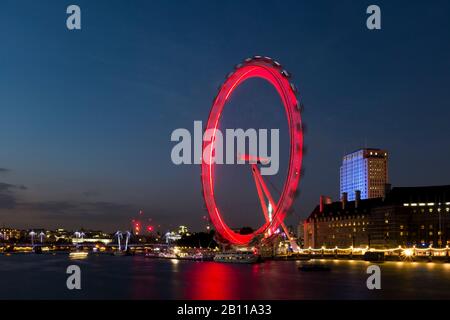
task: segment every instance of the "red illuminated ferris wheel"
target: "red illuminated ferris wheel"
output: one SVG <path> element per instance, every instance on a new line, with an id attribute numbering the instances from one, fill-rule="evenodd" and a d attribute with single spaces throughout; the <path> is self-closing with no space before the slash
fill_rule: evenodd
<path id="1" fill-rule="evenodd" d="M 202 160 L 201 176 L 204 200 L 211 220 L 220 236 L 234 245 L 247 245 L 259 236 L 268 237 L 274 234 L 281 226 L 289 238 L 289 234 L 284 224 L 284 220 L 295 199 L 300 178 L 303 154 L 303 134 L 299 100 L 297 98 L 297 91 L 294 85 L 289 82 L 290 74 L 277 62 L 268 57 L 256 56 L 245 60 L 242 64 L 235 67 L 234 71 L 228 75 L 213 103 L 205 130 L 213 133 L 211 140 L 203 142 L 203 152 L 208 151 L 207 157 L 209 161 Z M 290 150 L 288 171 L 281 194 L 276 203 L 272 197 L 261 173 L 258 164 L 252 164 L 251 169 L 264 216 L 266 221 L 260 228 L 251 234 L 244 235 L 234 231 L 225 223 L 215 198 L 213 149 L 216 133 L 220 126 L 221 117 L 225 106 L 236 88 L 250 78 L 261 78 L 269 82 L 277 91 L 283 103 L 288 124 L 290 141 Z"/>

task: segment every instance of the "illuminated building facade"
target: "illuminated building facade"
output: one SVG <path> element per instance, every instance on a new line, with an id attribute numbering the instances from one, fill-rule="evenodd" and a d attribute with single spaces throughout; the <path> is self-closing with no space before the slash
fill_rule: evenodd
<path id="1" fill-rule="evenodd" d="M 0 228 L 0 240 L 9 241 L 14 240 L 18 240 L 22 237 L 22 233 L 21 230 L 10 228 L 9 228 L 4 227 Z"/>
<path id="2" fill-rule="evenodd" d="M 167 244 L 169 244 L 177 241 L 181 239 L 182 237 L 181 235 L 172 231 L 173 232 L 167 232 L 164 236 Z"/>
<path id="3" fill-rule="evenodd" d="M 179 226 L 178 233 L 180 235 L 187 235 L 189 234 L 188 229 L 186 226 Z"/>
<path id="4" fill-rule="evenodd" d="M 340 195 L 347 193 L 349 201 L 355 201 L 355 191 L 361 191 L 361 199 L 368 199 L 382 197 L 385 195 L 386 189 L 388 182 L 388 155 L 387 151 L 376 149 L 362 149 L 355 152 L 345 155 L 340 170 Z"/>
<path id="5" fill-rule="evenodd" d="M 436 248 L 450 245 L 450 186 L 436 186 L 428 187 L 393 188 L 384 198 L 360 199 L 358 192 L 355 193 L 355 201 L 348 201 L 344 199 L 338 202 L 322 203 L 316 207 L 304 224 L 304 248 L 319 248 L 323 247 L 332 248 L 364 247 L 379 248 L 395 248 L 399 246 L 406 247 L 427 247 L 432 246 Z"/>

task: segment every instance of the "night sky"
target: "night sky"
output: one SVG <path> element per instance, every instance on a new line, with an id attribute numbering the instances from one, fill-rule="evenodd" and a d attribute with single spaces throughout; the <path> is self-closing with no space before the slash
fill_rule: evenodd
<path id="1" fill-rule="evenodd" d="M 390 182 L 395 186 L 439 185 L 450 184 L 449 158 L 450 154 L 450 1 L 166 1 L 81 1 L 31 1 L 2 0 L 0 4 L 0 225 L 19 227 L 114 229 L 127 227 L 139 209 L 164 231 L 182 223 L 197 231 L 203 228 L 204 207 L 201 191 L 200 166 L 176 166 L 172 164 L 170 134 L 177 128 L 193 129 L 194 120 L 206 121 L 214 97 L 226 74 L 245 58 L 258 54 L 276 57 L 293 75 L 305 106 L 304 121 L 307 127 L 305 142 L 308 152 L 304 159 L 305 174 L 293 214 L 287 222 L 293 225 L 309 214 L 322 194 L 338 198 L 340 162 L 344 154 L 364 146 L 387 149 L 390 153 Z M 284 110 L 274 89 L 260 80 L 251 80 L 237 90 L 226 109 L 223 127 L 280 128 L 282 138 L 287 136 Z M 228 166 L 218 169 L 218 201 L 230 226 L 256 226 L 263 220 L 249 168 Z M 366 7 L 376 3 L 382 8 L 382 31 L 369 31 L 366 27 Z M 82 9 L 82 31 L 69 31 L 66 27 L 66 7 L 77 3 Z M 282 188 L 282 172 L 273 179 L 273 185 Z M 286 149 L 286 140 L 282 139 L 282 151 Z"/>

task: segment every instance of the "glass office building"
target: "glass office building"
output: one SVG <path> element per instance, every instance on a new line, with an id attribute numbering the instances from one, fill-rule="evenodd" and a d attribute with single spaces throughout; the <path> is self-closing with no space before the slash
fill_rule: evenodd
<path id="1" fill-rule="evenodd" d="M 355 191 L 361 191 L 361 199 L 366 199 L 384 197 L 386 190 L 386 186 L 388 183 L 388 168 L 387 164 L 388 158 L 388 152 L 380 149 L 362 149 L 344 156 L 342 165 L 340 169 L 340 195 L 347 193 L 349 201 L 355 201 Z"/>

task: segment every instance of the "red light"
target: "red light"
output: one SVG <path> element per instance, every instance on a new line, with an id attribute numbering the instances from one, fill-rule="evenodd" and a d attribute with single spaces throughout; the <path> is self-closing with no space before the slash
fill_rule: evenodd
<path id="1" fill-rule="evenodd" d="M 207 160 L 202 162 L 201 172 L 204 200 L 212 223 L 223 238 L 227 239 L 230 243 L 238 245 L 245 245 L 249 243 L 257 236 L 277 229 L 282 225 L 288 211 L 293 204 L 294 198 L 300 179 L 299 173 L 302 165 L 303 135 L 301 118 L 296 93 L 288 80 L 278 68 L 261 59 L 249 59 L 240 67 L 225 81 L 213 103 L 205 130 L 214 132 L 210 141 L 204 141 L 202 149 L 211 148 Z M 213 160 L 214 142 L 223 110 L 227 101 L 238 86 L 250 78 L 262 78 L 274 86 L 282 100 L 287 118 L 290 136 L 290 146 L 289 169 L 282 193 L 277 203 L 273 202 L 273 210 L 272 219 L 267 222 L 254 233 L 247 235 L 242 235 L 233 231 L 224 221 L 216 203 L 214 185 L 214 167 Z M 253 158 L 248 155 L 243 158 L 263 163 L 265 159 Z M 258 181 L 264 190 L 265 184 Z"/>
<path id="2" fill-rule="evenodd" d="M 140 221 L 136 221 L 136 223 L 135 221 L 133 227 L 135 231 L 135 234 L 138 234 L 140 232 L 141 228 L 141 223 Z"/>
<path id="3" fill-rule="evenodd" d="M 147 230 L 148 232 L 152 232 L 154 228 L 152 227 L 154 226 L 147 226 Z"/>

